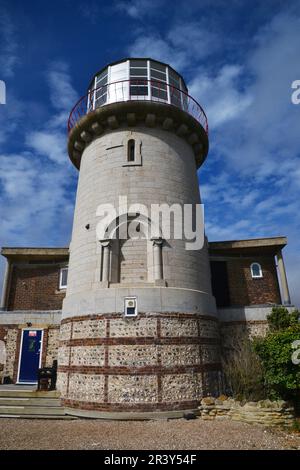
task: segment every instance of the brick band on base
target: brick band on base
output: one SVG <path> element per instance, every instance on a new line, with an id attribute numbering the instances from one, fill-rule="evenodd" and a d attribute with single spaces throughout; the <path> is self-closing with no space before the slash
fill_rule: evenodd
<path id="1" fill-rule="evenodd" d="M 221 376 L 219 326 L 216 318 L 203 315 L 175 313 L 161 314 L 140 313 L 138 317 L 129 319 L 120 314 L 93 315 L 68 318 L 63 321 L 61 327 L 59 356 L 58 385 L 64 406 L 76 414 L 76 410 L 85 410 L 85 417 L 91 412 L 107 413 L 108 418 L 112 413 L 148 413 L 196 410 L 203 395 L 219 393 L 221 386 Z"/>

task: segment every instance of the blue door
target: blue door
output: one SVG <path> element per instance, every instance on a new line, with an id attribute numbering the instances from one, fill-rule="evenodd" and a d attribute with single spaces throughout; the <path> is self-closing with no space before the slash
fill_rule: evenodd
<path id="1" fill-rule="evenodd" d="M 19 375 L 18 382 L 37 382 L 37 374 L 40 363 L 41 343 L 42 334 L 42 330 L 33 330 L 23 330 L 23 337 L 21 355 Z"/>

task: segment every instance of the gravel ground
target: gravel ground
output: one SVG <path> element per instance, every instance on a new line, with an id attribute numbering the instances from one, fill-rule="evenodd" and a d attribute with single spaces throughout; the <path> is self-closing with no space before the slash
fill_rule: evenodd
<path id="1" fill-rule="evenodd" d="M 183 419 L 127 422 L 91 420 L 78 419 L 73 421 L 28 419 L 12 419 L 0 418 L 0 450 L 17 449 L 76 449 L 81 450 L 92 449 L 115 450 L 123 449 L 127 450 L 134 449 L 159 450 L 242 449 L 300 449 L 300 434 L 289 433 L 281 430 L 272 430 L 239 422 L 223 421 L 210 422 L 199 419 L 187 421 Z"/>

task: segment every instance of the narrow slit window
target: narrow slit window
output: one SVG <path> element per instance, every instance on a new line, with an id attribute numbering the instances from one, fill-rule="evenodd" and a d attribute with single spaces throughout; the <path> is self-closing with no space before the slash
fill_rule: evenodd
<path id="1" fill-rule="evenodd" d="M 134 162 L 135 160 L 135 141 L 132 139 L 131 138 L 128 142 L 128 162 Z"/>

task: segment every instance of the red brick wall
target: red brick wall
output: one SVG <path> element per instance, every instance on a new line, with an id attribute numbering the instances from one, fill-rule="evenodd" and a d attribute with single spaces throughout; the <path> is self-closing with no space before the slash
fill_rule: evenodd
<path id="1" fill-rule="evenodd" d="M 52 265 L 50 266 L 19 266 L 17 265 L 13 267 L 12 273 L 8 303 L 8 310 L 60 310 L 62 307 L 62 302 L 65 295 L 65 291 L 59 291 L 59 279 L 60 267 Z"/>
<path id="2" fill-rule="evenodd" d="M 269 258 L 256 256 L 254 259 L 244 258 L 239 258 L 235 259 L 231 258 L 227 260 L 227 265 L 230 300 L 230 304 L 233 306 L 240 306 L 271 303 L 281 303 L 280 293 L 274 257 L 270 256 Z M 251 275 L 250 266 L 253 262 L 258 262 L 262 266 L 263 278 L 252 278 Z"/>

